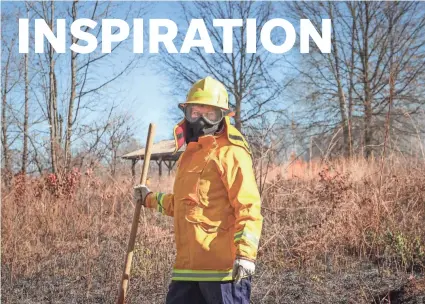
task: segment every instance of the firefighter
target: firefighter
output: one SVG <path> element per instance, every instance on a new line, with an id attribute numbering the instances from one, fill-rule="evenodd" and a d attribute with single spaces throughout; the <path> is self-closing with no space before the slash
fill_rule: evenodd
<path id="1" fill-rule="evenodd" d="M 212 304 L 249 303 L 251 290 L 251 277 L 254 273 L 258 245 L 262 229 L 261 201 L 253 170 L 250 148 L 241 133 L 231 125 L 227 91 L 222 83 L 209 76 L 196 82 L 190 90 L 184 103 L 178 105 L 184 113 L 184 119 L 174 127 L 175 153 L 186 143 L 186 148 L 178 160 L 173 193 L 152 192 L 144 185 L 139 185 L 134 188 L 134 199 L 145 207 L 155 209 L 162 214 L 174 217 L 174 228 L 177 254 L 172 274 L 172 278 L 166 300 L 167 304 L 205 303 Z"/>

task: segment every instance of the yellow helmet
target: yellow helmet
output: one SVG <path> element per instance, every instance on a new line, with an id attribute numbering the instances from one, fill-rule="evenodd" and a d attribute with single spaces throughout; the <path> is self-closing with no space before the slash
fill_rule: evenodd
<path id="1" fill-rule="evenodd" d="M 193 85 L 187 95 L 185 103 L 180 103 L 178 107 L 183 108 L 187 104 L 197 104 L 208 105 L 218 107 L 224 110 L 229 110 L 228 98 L 228 94 L 226 88 L 222 83 L 215 79 L 209 76 L 197 81 Z"/>

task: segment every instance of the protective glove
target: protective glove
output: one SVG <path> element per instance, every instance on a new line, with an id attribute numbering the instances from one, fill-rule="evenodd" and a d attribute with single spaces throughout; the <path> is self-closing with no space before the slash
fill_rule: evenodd
<path id="1" fill-rule="evenodd" d="M 235 283 L 239 283 L 240 282 L 242 278 L 250 276 L 254 274 L 255 270 L 255 266 L 254 262 L 244 259 L 240 258 L 236 258 L 235 263 L 234 261 L 232 276 L 235 281 Z"/>
<path id="2" fill-rule="evenodd" d="M 134 190 L 134 200 L 136 203 L 141 202 L 141 203 L 144 207 L 146 203 L 146 198 L 148 195 L 148 194 L 152 193 L 149 189 L 149 188 L 142 184 L 140 185 L 138 185 L 133 188 Z"/>

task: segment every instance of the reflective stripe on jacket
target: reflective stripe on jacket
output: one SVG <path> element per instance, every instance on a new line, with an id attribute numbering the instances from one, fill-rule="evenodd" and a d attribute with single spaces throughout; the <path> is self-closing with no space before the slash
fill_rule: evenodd
<path id="1" fill-rule="evenodd" d="M 224 281 L 231 280 L 233 264 L 236 256 L 242 257 L 254 261 L 257 255 L 257 250 L 262 228 L 261 201 L 254 175 L 249 147 L 242 135 L 225 119 L 225 131 L 220 135 L 200 137 L 198 141 L 189 143 L 178 161 L 173 194 L 154 193 L 148 196 L 146 203 L 147 207 L 156 209 L 160 213 L 174 217 L 174 225 L 177 254 L 172 279 L 187 281 Z M 182 126 L 181 122 L 175 129 L 176 145 L 182 137 L 177 134 Z"/>

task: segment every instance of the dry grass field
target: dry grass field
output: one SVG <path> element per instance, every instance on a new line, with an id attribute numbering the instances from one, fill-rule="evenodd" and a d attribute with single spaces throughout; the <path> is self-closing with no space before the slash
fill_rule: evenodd
<path id="1" fill-rule="evenodd" d="M 262 195 L 264 223 L 256 274 L 253 281 L 253 303 L 425 303 L 425 165 L 423 160 L 411 160 L 400 157 L 393 157 L 386 160 L 383 167 L 380 161 L 366 161 L 362 159 L 333 161 L 324 165 L 296 164 L 273 169 Z M 132 191 L 133 182 L 125 175 L 114 178 L 104 173 L 75 171 L 67 176 L 35 178 L 16 176 L 10 189 L 2 188 L 2 276 L 2 303 L 115 303 L 133 214 Z M 129 303 L 163 303 L 169 282 L 174 253 L 172 219 L 158 215 L 150 210 L 142 210 L 129 293 Z M 151 181 L 152 190 L 171 191 L 172 177 Z"/>

